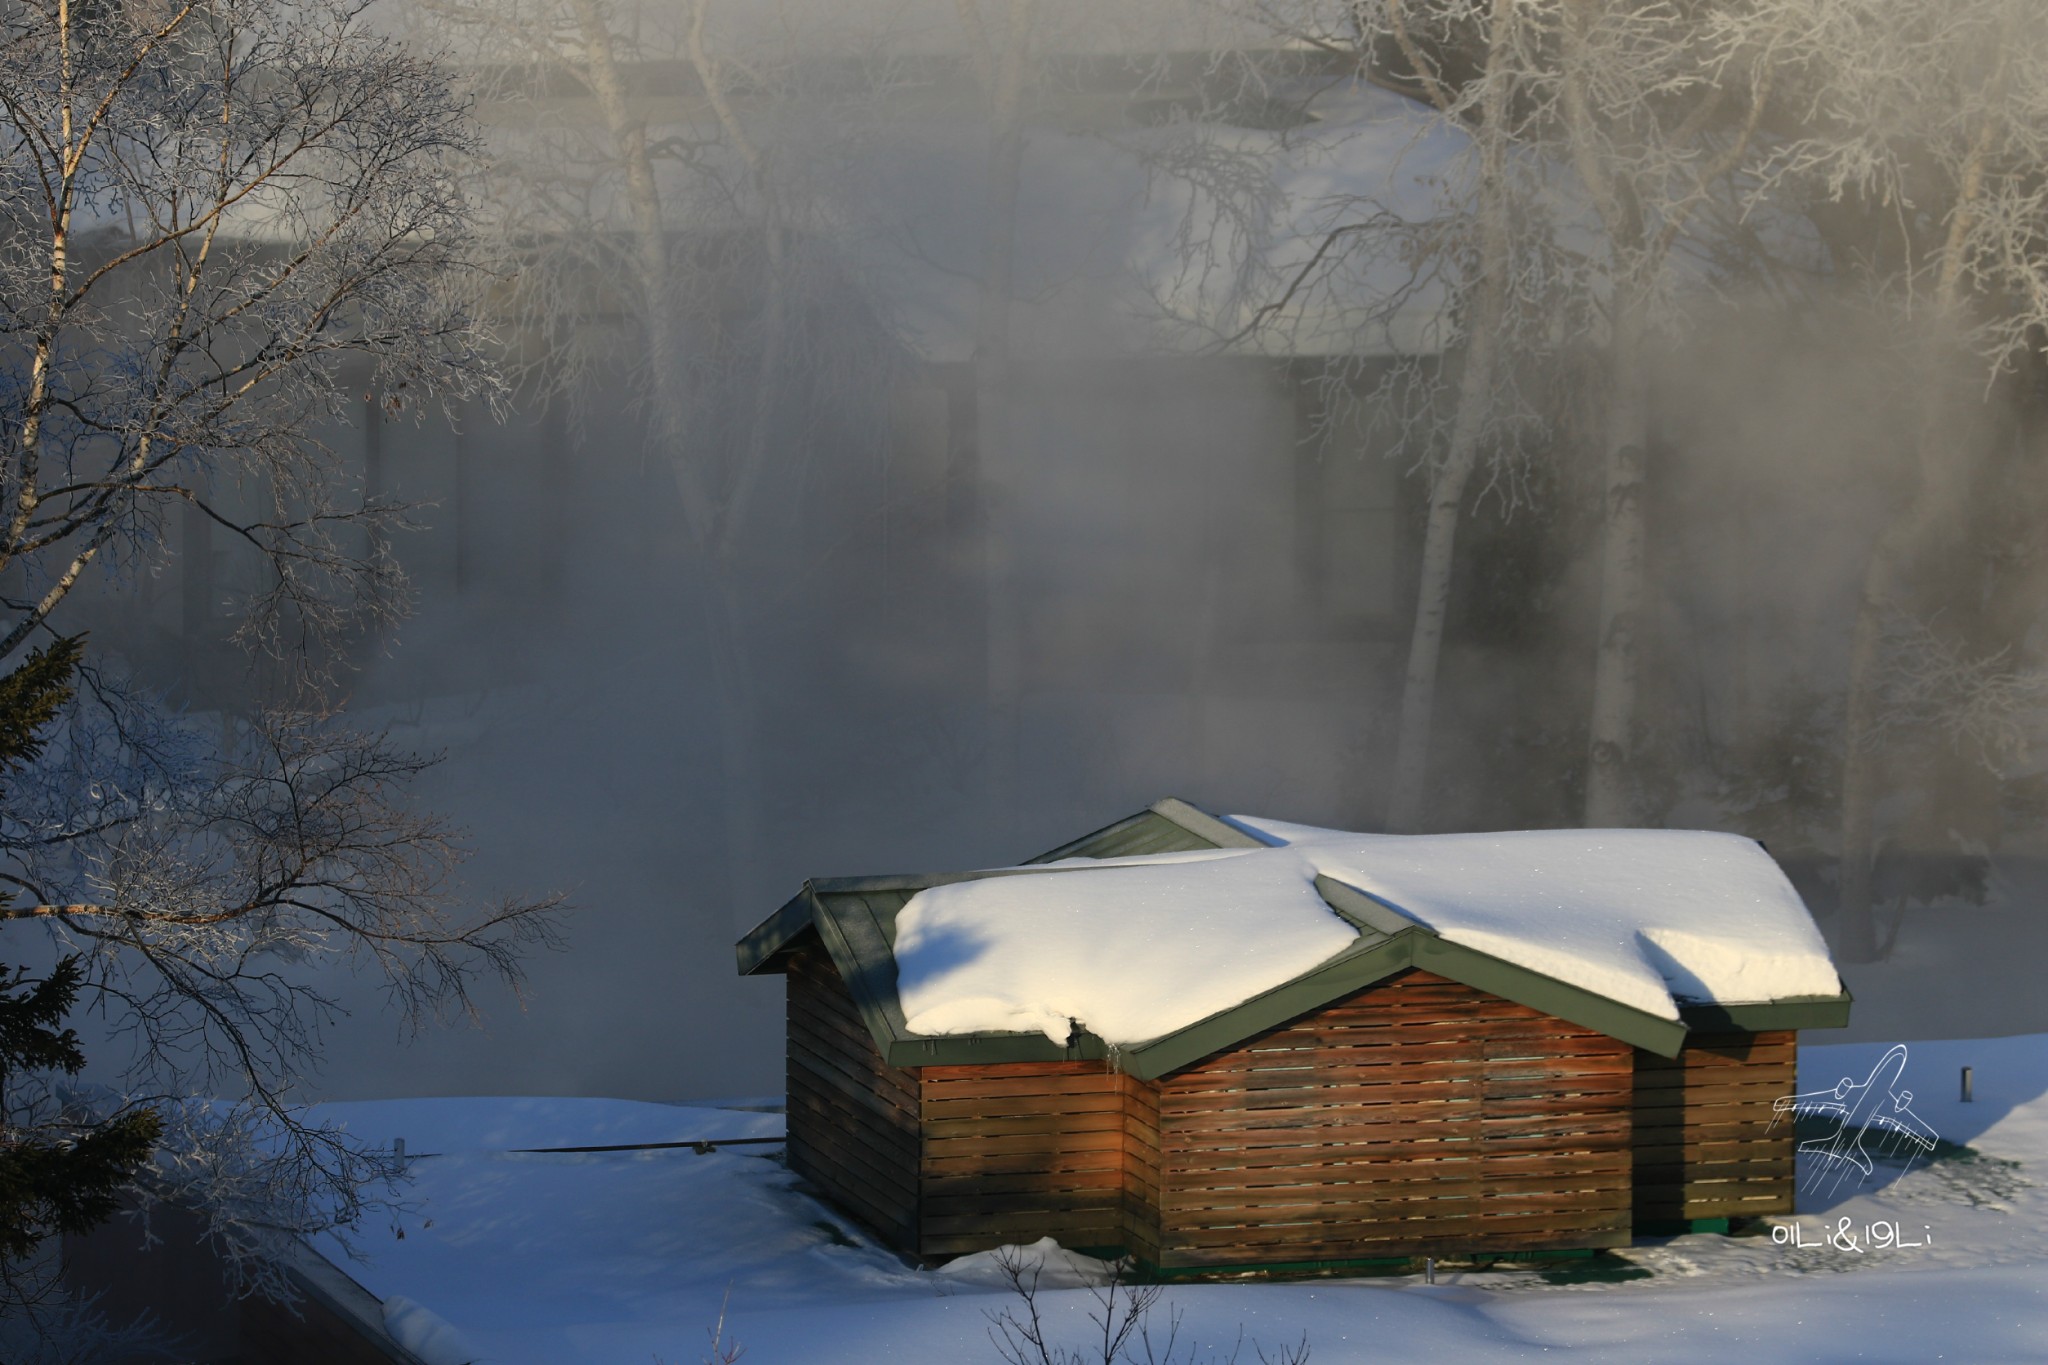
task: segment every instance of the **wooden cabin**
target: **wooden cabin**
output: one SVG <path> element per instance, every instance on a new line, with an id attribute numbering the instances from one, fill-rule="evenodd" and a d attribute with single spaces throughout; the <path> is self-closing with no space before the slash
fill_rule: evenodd
<path id="1" fill-rule="evenodd" d="M 1078 1028 L 1061 1047 L 1039 1032 L 995 1031 L 920 1036 L 906 1028 L 893 953 L 898 914 L 922 890 L 1017 870 L 942 876 L 816 880 L 738 944 L 741 973 L 786 976 L 789 1165 L 905 1255 L 930 1260 L 1050 1236 L 1072 1249 L 1129 1253 L 1154 1272 L 1314 1269 L 1426 1256 L 1477 1257 L 1622 1246 L 1635 1236 L 1792 1211 L 1794 1137 L 1771 1103 L 1795 1090 L 1796 1029 L 1846 1024 L 1847 993 L 1687 1006 L 1670 1020 L 1449 940 L 1357 889 L 1319 875 L 1314 884 L 1331 911 L 1359 931 L 1351 946 L 1285 984 L 1163 1036 L 1116 1048 Z M 1034 862 L 1086 860 L 1260 845 L 1245 826 L 1170 799 Z"/>

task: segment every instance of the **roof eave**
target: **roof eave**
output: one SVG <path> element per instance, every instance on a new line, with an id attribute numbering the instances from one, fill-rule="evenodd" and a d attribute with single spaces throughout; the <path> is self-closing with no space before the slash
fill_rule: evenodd
<path id="1" fill-rule="evenodd" d="M 805 888 L 742 937 L 735 946 L 739 974 L 743 976 L 771 974 L 778 969 L 771 962 L 802 933 L 812 927 L 813 915 L 810 883 L 806 883 Z"/>
<path id="2" fill-rule="evenodd" d="M 1853 995 L 1845 987 L 1839 994 L 1792 997 L 1758 1002 L 1683 1002 L 1679 1013 L 1690 1029 L 1700 1033 L 1727 1032 L 1753 1032 L 1845 1027 L 1850 1021 Z"/>

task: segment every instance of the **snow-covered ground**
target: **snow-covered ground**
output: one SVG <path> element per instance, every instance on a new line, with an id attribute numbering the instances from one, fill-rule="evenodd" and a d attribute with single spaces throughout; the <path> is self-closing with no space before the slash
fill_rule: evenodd
<path id="1" fill-rule="evenodd" d="M 348 1269 L 386 1304 L 395 1329 L 461 1344 L 487 1365 L 680 1365 L 701 1360 L 721 1307 L 749 1362 L 998 1362 L 987 1318 L 1015 1302 L 982 1258 L 937 1272 L 911 1268 L 806 1194 L 765 1147 L 588 1154 L 511 1154 L 505 1148 L 733 1138 L 778 1132 L 781 1117 L 752 1106 L 679 1107 L 593 1100 L 407 1100 L 330 1106 L 357 1133 L 437 1154 L 414 1163 L 417 1210 L 402 1231 L 365 1234 L 366 1261 Z M 1153 1319 L 1184 1313 L 1179 1360 L 1226 1360 L 1242 1329 L 1241 1365 L 1306 1336 L 1317 1365 L 1426 1360 L 1485 1362 L 1570 1358 L 1590 1365 L 1749 1361 L 2041 1362 L 2048 1359 L 2048 1035 L 1913 1043 L 1903 1081 L 1916 1092 L 1911 1107 L 1946 1140 L 1974 1151 L 1928 1164 L 1882 1166 L 1862 1189 L 1821 1179 L 1778 1233 L 1737 1238 L 1693 1234 L 1617 1254 L 1603 1278 L 1577 1280 L 1530 1271 L 1444 1274 L 1433 1287 L 1414 1277 L 1171 1286 Z M 1085 1348 L 1096 1299 L 1070 1275 L 1048 1276 L 1040 1301 L 1054 1339 Z M 1803 1047 L 1801 1089 L 1863 1079 L 1887 1048 L 1882 1042 Z M 1975 1102 L 1958 1102 L 1958 1071 L 1973 1067 Z"/>

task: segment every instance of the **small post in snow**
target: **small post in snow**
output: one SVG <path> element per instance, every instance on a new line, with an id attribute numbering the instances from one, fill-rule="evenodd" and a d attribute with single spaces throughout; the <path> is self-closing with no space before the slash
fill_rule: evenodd
<path id="1" fill-rule="evenodd" d="M 405 1141 L 403 1137 L 394 1137 L 392 1144 L 393 1161 L 396 1169 L 401 1175 L 405 1172 L 406 1164 Z"/>
<path id="2" fill-rule="evenodd" d="M 1434 1285 L 1436 1281 L 1436 1270 L 1434 1257 L 1425 1257 L 1425 1280 L 1427 1284 Z"/>
<path id="3" fill-rule="evenodd" d="M 1973 1102 L 1973 1067 L 1964 1065 L 1961 1069 L 1960 1086 L 1960 1102 Z"/>

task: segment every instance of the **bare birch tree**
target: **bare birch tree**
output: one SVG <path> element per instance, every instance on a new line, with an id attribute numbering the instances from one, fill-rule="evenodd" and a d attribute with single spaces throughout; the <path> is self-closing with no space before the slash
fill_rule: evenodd
<path id="1" fill-rule="evenodd" d="M 1376 406 L 1374 427 L 1394 426 L 1394 454 L 1425 469 L 1428 505 L 1385 821 L 1391 830 L 1414 830 L 1424 825 L 1430 746 L 1458 530 L 1476 475 L 1491 467 L 1490 486 L 1506 485 L 1534 414 L 1518 393 L 1514 375 L 1554 345 L 1561 299 L 1551 280 L 1541 163 L 1526 151 L 1535 138 L 1524 122 L 1531 105 L 1524 87 L 1537 56 L 1523 21 L 1527 0 L 1357 0 L 1327 9 L 1266 5 L 1260 11 L 1280 32 L 1328 52 L 1350 55 L 1368 72 L 1428 109 L 1433 117 L 1415 138 L 1446 137 L 1467 149 L 1440 177 L 1447 199 L 1429 219 L 1410 222 L 1368 191 L 1319 206 L 1320 233 L 1306 262 L 1276 282 L 1277 296 L 1253 314 L 1253 326 L 1282 315 L 1303 295 L 1322 294 L 1318 307 L 1353 319 L 1362 344 L 1396 332 L 1393 315 L 1438 297 L 1438 315 L 1424 331 L 1432 354 L 1402 353 L 1366 401 Z M 1338 365 L 1333 375 L 1342 383 L 1351 367 Z"/>
<path id="2" fill-rule="evenodd" d="M 1842 781 L 1839 950 L 1850 960 L 1869 960 L 1877 954 L 1871 878 L 1877 843 L 1876 813 L 1885 782 L 1883 737 L 1898 724 L 1897 677 L 1941 678 L 1945 728 L 1995 754 L 2010 747 L 2011 711 L 2035 699 L 2034 683 L 1997 645 L 1984 658 L 1962 658 L 1921 619 L 1916 573 L 1969 537 L 1969 501 L 1984 448 L 1977 419 L 1999 376 L 2040 349 L 2048 308 L 2048 52 L 2036 9 L 2022 0 L 1965 0 L 1934 7 L 1891 0 L 1846 0 L 1825 6 L 1778 6 L 1777 22 L 1804 24 L 1816 54 L 1802 67 L 1805 135 L 1783 147 L 1776 168 L 1788 182 L 1808 176 L 1820 198 L 1854 202 L 1880 224 L 1881 251 L 1837 261 L 1838 272 L 1875 284 L 1901 336 L 1915 339 L 1910 385 L 1919 411 L 1911 440 L 1910 488 L 1870 550 L 1863 568 L 1849 657 Z M 1985 738 L 1987 713 L 2004 717 L 1996 742 Z M 1925 711 L 1929 689 L 1920 686 L 1908 711 Z M 1899 640 L 1918 642 L 1901 656 Z"/>
<path id="3" fill-rule="evenodd" d="M 1584 822 L 1590 826 L 1626 825 L 1638 818 L 1630 780 L 1646 570 L 1645 465 L 1651 429 L 1649 347 L 1675 290 L 1674 252 L 1704 205 L 1736 194 L 1736 179 L 1764 159 L 1757 135 L 1782 46 L 1795 31 L 1753 22 L 1748 6 L 1737 4 L 1681 8 L 1632 0 L 1556 0 L 1545 17 L 1553 54 L 1542 96 L 1558 155 L 1573 168 L 1599 228 L 1606 376 L 1602 448 L 1604 508 L 1596 655 L 1586 771 Z"/>
<path id="4" fill-rule="evenodd" d="M 476 143 L 463 105 L 438 64 L 368 30 L 356 0 L 194 0 L 166 5 L 74 5 L 65 0 L 9 0 L 0 7 L 0 660 L 67 621 L 67 602 L 89 575 L 144 571 L 166 560 L 166 511 L 190 506 L 262 565 L 263 581 L 235 607 L 243 640 L 317 682 L 355 626 L 403 608 L 403 581 L 379 536 L 405 509 L 362 498 L 353 477 L 316 433 L 346 410 L 341 364 L 369 365 L 381 392 L 407 397 L 483 392 L 494 381 L 457 281 L 475 265 L 468 209 L 455 184 Z M 84 693 L 36 766 L 11 779 L 0 821 L 0 920 L 12 935 L 41 929 L 84 968 L 82 1002 L 128 1051 L 115 1092 L 10 1091 L 8 1124 L 142 1105 L 167 1118 L 158 1160 L 140 1194 L 198 1201 L 221 1248 L 259 1285 L 283 1287 L 265 1257 L 292 1235 L 354 1224 L 385 1164 L 340 1134 L 306 1124 L 293 1095 L 336 1005 L 307 969 L 320 960 L 352 961 L 382 973 L 396 1008 L 413 1022 L 468 1009 L 478 973 L 517 981 L 520 951 L 549 937 L 548 905 L 512 902 L 468 916 L 459 909 L 454 831 L 406 800 L 423 760 L 303 712 L 266 712 L 224 749 L 177 723 L 107 669 L 84 669 Z"/>

